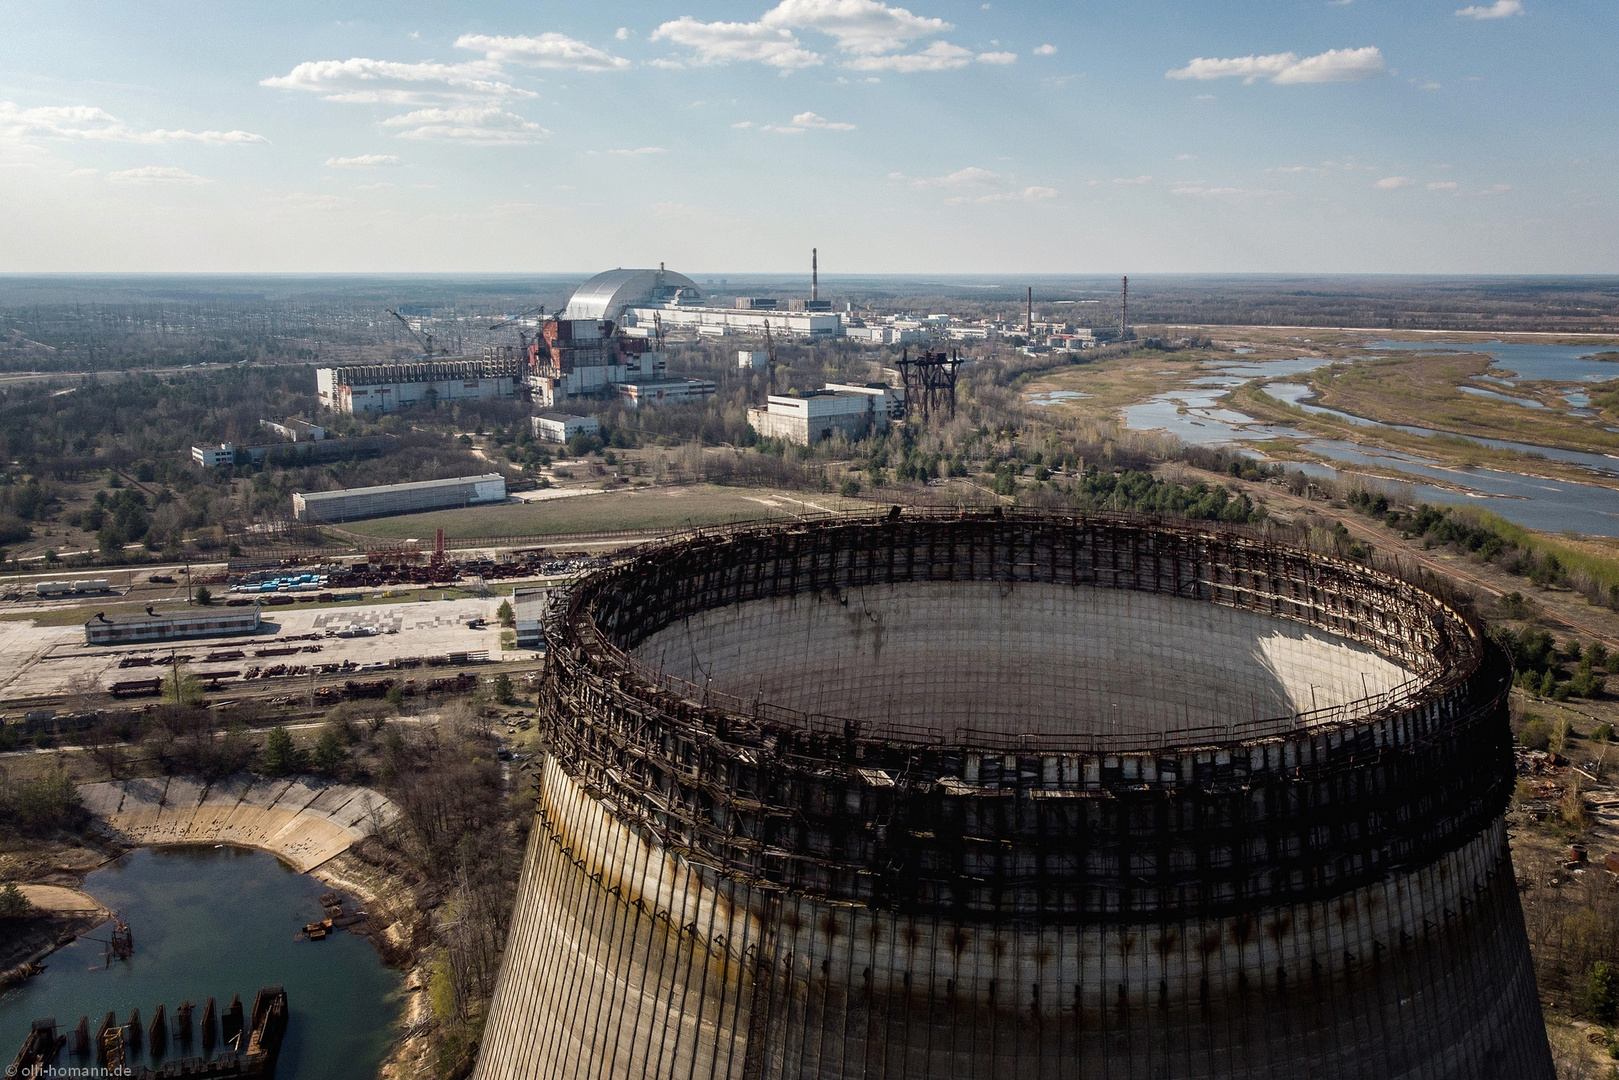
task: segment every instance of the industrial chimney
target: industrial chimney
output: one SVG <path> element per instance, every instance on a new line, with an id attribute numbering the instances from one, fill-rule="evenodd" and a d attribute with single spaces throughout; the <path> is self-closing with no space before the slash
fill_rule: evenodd
<path id="1" fill-rule="evenodd" d="M 1032 341 L 1033 334 L 1032 329 L 1032 287 L 1029 286 L 1027 296 L 1026 319 L 1026 337 Z"/>
<path id="2" fill-rule="evenodd" d="M 812 247 L 812 275 L 811 300 L 818 300 L 818 250 Z"/>
<path id="3" fill-rule="evenodd" d="M 1126 336 L 1127 328 L 1128 276 L 1122 277 L 1121 307 L 1120 328 L 1119 335 L 1121 340 Z"/>

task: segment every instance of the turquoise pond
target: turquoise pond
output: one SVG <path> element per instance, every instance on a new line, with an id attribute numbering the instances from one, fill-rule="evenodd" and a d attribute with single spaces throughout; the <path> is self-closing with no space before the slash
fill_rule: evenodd
<path id="1" fill-rule="evenodd" d="M 402 978 L 382 963 L 369 940 L 342 931 L 321 942 L 295 940 L 303 925 L 322 917 L 318 899 L 329 887 L 294 871 L 265 852 L 226 847 L 171 847 L 136 850 L 88 876 L 83 889 L 126 919 L 134 938 L 134 958 L 104 966 L 104 945 L 89 939 L 107 937 L 107 925 L 49 956 L 44 973 L 0 996 L 0 1058 L 9 1063 L 36 1017 L 51 1016 L 68 1032 L 86 1015 L 93 1032 L 110 1009 L 122 1023 L 136 1007 L 147 1024 L 161 1002 L 171 1017 L 183 998 L 200 1006 L 212 995 L 222 1013 L 235 993 L 249 1010 L 259 987 L 278 983 L 287 989 L 291 1016 L 276 1075 L 277 1080 L 356 1080 L 373 1076 L 399 1032 Z M 60 1065 L 81 1064 L 64 1051 Z M 200 1042 L 193 1038 L 191 1054 L 201 1054 Z"/>

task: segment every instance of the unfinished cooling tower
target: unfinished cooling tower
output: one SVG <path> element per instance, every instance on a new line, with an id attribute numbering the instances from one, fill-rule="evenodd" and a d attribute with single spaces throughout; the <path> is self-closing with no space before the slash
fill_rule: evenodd
<path id="1" fill-rule="evenodd" d="M 1470 620 L 1436 596 L 1392 575 L 1226 531 L 1132 519 L 895 511 L 892 517 L 729 529 L 644 549 L 581 581 L 549 617 L 542 785 L 508 945 L 475 1076 L 480 1080 L 696 1078 L 1441 1078 L 1551 1080 L 1553 1074 L 1502 821 L 1514 780 L 1506 708 L 1510 666 Z"/>

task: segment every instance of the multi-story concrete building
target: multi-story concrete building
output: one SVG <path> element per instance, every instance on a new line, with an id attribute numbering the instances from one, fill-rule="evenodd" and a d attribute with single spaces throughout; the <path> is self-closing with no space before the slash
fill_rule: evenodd
<path id="1" fill-rule="evenodd" d="M 365 518 L 504 502 L 507 497 L 504 479 L 498 472 L 478 476 L 310 493 L 295 493 L 292 497 L 295 520 L 314 523 L 333 523 Z"/>
<path id="2" fill-rule="evenodd" d="M 835 390 L 830 388 L 800 396 L 768 395 L 766 408 L 749 408 L 748 414 L 749 425 L 761 436 L 811 446 L 839 435 L 853 441 L 886 431 L 889 421 L 886 397 L 881 393 L 873 393 L 866 388 Z"/>
<path id="3" fill-rule="evenodd" d="M 234 464 L 235 452 L 233 444 L 227 442 L 212 446 L 193 446 L 191 450 L 193 462 L 198 465 L 209 468 Z"/>
<path id="4" fill-rule="evenodd" d="M 547 409 L 531 418 L 532 434 L 543 441 L 555 443 L 564 443 L 577 435 L 594 435 L 600 432 L 600 424 L 596 418 Z"/>
<path id="5" fill-rule="evenodd" d="M 487 360 L 433 360 L 398 364 L 354 365 L 317 369 L 317 394 L 322 406 L 343 412 L 386 412 L 419 404 L 517 396 L 521 391 L 525 365 L 520 358 Z"/>
<path id="6" fill-rule="evenodd" d="M 260 426 L 292 442 L 320 441 L 327 438 L 326 429 L 322 427 L 297 418 L 290 417 L 280 421 L 262 419 L 258 422 Z"/>
<path id="7" fill-rule="evenodd" d="M 636 409 L 648 405 L 683 403 L 699 401 L 712 397 L 716 391 L 716 384 L 708 380 L 677 378 L 632 381 L 620 384 L 617 389 L 620 398 Z"/>

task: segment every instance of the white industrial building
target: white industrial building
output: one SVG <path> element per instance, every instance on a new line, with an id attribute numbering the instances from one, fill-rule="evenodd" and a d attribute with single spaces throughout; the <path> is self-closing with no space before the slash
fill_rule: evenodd
<path id="1" fill-rule="evenodd" d="M 765 369 L 768 364 L 768 354 L 761 350 L 738 350 L 737 355 L 737 365 L 739 370 L 747 371 Z"/>
<path id="2" fill-rule="evenodd" d="M 234 464 L 235 454 L 233 444 L 227 442 L 208 447 L 192 446 L 191 451 L 193 460 L 195 464 L 205 467 L 227 466 Z"/>
<path id="3" fill-rule="evenodd" d="M 761 436 L 811 446 L 840 434 L 853 442 L 886 431 L 890 421 L 888 397 L 877 388 L 855 387 L 836 389 L 829 388 L 801 396 L 768 395 L 766 408 L 749 408 L 748 413 L 749 425 Z"/>
<path id="4" fill-rule="evenodd" d="M 559 411 L 547 410 L 533 416 L 531 420 L 533 436 L 546 442 L 563 443 L 578 435 L 599 435 L 600 423 L 595 417 L 581 416 Z"/>
<path id="5" fill-rule="evenodd" d="M 634 409 L 650 405 L 688 403 L 705 400 L 714 396 L 717 384 L 709 380 L 678 378 L 623 382 L 617 388 L 619 397 Z"/>
<path id="6" fill-rule="evenodd" d="M 504 478 L 498 472 L 477 476 L 311 493 L 295 493 L 292 497 L 295 520 L 315 523 L 333 523 L 365 518 L 504 502 L 507 496 Z"/>
<path id="7" fill-rule="evenodd" d="M 742 298 L 749 306 L 721 306 L 710 301 L 689 277 L 661 269 L 617 269 L 596 275 L 574 292 L 561 318 L 565 320 L 594 320 L 610 322 L 631 337 L 654 335 L 657 328 L 694 331 L 701 334 L 762 333 L 768 320 L 772 333 L 782 336 L 819 337 L 842 337 L 842 316 L 828 310 L 790 310 L 794 307 L 830 305 L 823 301 L 805 301 L 786 310 L 766 306 L 757 298 Z"/>
<path id="8" fill-rule="evenodd" d="M 386 412 L 419 404 L 519 396 L 525 371 L 522 359 L 436 360 L 396 364 L 356 365 L 317 369 L 317 394 L 322 406 L 342 412 Z"/>
<path id="9" fill-rule="evenodd" d="M 260 426 L 292 442 L 322 441 L 328 437 L 325 428 L 297 418 L 289 418 L 279 421 L 264 419 L 259 420 Z"/>

